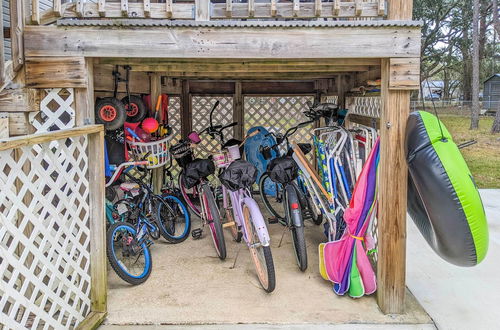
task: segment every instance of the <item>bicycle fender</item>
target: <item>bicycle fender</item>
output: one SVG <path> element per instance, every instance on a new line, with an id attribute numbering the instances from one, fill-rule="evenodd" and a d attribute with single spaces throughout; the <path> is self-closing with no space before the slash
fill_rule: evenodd
<path id="1" fill-rule="evenodd" d="M 257 230 L 257 234 L 262 245 L 265 246 L 270 246 L 270 238 L 264 218 L 257 203 L 254 199 L 248 197 L 244 197 L 242 201 L 242 210 L 245 204 L 248 208 L 250 213 L 253 221 Z"/>
<path id="2" fill-rule="evenodd" d="M 301 206 L 301 202 L 298 196 L 298 192 L 294 186 L 289 184 L 285 187 L 288 205 L 288 210 L 290 210 L 290 216 L 291 224 L 295 227 L 303 227 L 303 222 Z M 292 205 L 298 206 L 295 208 L 293 208 Z"/>

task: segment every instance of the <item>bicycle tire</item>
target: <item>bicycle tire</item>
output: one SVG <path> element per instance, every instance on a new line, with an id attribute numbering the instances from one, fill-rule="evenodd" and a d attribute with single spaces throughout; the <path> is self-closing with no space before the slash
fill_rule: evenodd
<path id="1" fill-rule="evenodd" d="M 245 205 L 243 209 L 243 215 L 246 227 L 249 231 L 247 232 L 250 245 L 249 248 L 252 260 L 254 263 L 258 278 L 261 285 L 266 292 L 270 293 L 274 291 L 276 283 L 276 279 L 273 259 L 270 246 L 259 246 L 262 248 L 262 252 L 261 256 L 264 260 L 260 260 L 257 249 L 258 248 L 252 247 L 256 245 L 255 239 L 259 239 L 256 233 L 255 225 L 251 219 L 251 215 L 248 207 Z M 265 270 L 262 269 L 263 263 L 265 266 Z"/>
<path id="2" fill-rule="evenodd" d="M 209 219 L 209 225 L 211 234 L 218 257 L 223 261 L 227 255 L 221 220 L 220 213 L 217 206 L 216 202 L 211 189 L 208 184 L 204 184 L 202 187 L 208 206 L 208 209 L 212 218 L 211 221 Z"/>
<path id="3" fill-rule="evenodd" d="M 288 226 L 289 226 L 292 238 L 292 243 L 296 257 L 296 261 L 298 266 L 301 271 L 305 271 L 308 265 L 307 254 L 304 229 L 302 220 L 302 226 L 298 227 L 294 225 L 293 219 L 291 217 L 291 209 L 292 207 L 289 202 L 289 198 L 287 194 L 285 196 L 285 200 L 287 219 Z M 298 216 L 302 217 L 302 211 L 301 209 Z M 300 204 L 297 205 L 300 207 Z"/>
<path id="4" fill-rule="evenodd" d="M 272 216 L 282 220 L 285 219 L 286 215 L 282 200 L 280 200 L 280 193 L 282 197 L 284 193 L 283 187 L 279 184 L 272 183 L 276 185 L 277 193 L 277 197 L 269 196 L 265 191 L 266 180 L 271 180 L 268 173 L 266 171 L 261 177 L 259 181 L 259 193 L 264 204 L 266 208 Z M 272 203 L 277 203 L 281 204 L 280 211 L 276 210 L 276 207 L 273 207 Z M 275 201 L 271 201 L 274 197 Z M 281 211 L 281 207 L 283 207 L 283 211 Z"/>
<path id="5" fill-rule="evenodd" d="M 190 209 L 190 211 L 196 215 L 201 218 L 201 214 L 200 212 L 201 206 L 196 205 L 199 204 L 199 201 L 196 197 L 196 200 L 192 200 L 189 196 L 187 191 L 188 189 L 184 187 L 183 180 L 184 171 L 181 171 L 178 176 L 178 187 L 180 191 L 182 197 L 186 203 L 185 205 Z M 198 189 L 199 186 L 194 187 Z"/>
<path id="6" fill-rule="evenodd" d="M 191 225 L 189 212 L 186 207 L 177 197 L 170 195 L 162 195 L 164 196 L 155 195 L 153 198 L 158 202 L 156 209 L 157 214 L 156 217 L 162 237 L 170 243 L 176 244 L 185 241 L 189 235 Z M 182 221 L 185 225 L 180 235 L 175 235 L 176 229 L 176 223 L 181 223 Z"/>
<path id="7" fill-rule="evenodd" d="M 132 285 L 138 285 L 145 282 L 149 277 L 151 273 L 153 264 L 151 254 L 148 245 L 144 242 L 141 246 L 145 261 L 144 271 L 138 276 L 132 275 L 124 269 L 124 266 L 120 265 L 120 262 L 116 254 L 115 245 L 115 233 L 119 230 L 125 230 L 135 237 L 136 231 L 133 226 L 125 222 L 119 221 L 110 226 L 107 232 L 107 256 L 111 266 L 118 276 L 123 280 Z"/>

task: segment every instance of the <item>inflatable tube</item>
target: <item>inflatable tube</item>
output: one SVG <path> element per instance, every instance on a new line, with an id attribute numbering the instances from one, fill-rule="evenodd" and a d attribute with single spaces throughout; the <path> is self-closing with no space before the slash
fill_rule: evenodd
<path id="1" fill-rule="evenodd" d="M 438 120 L 433 114 L 423 111 L 412 112 L 408 121 L 406 135 L 407 157 L 409 169 L 408 212 L 424 237 L 435 252 L 448 262 L 460 266 L 473 266 L 481 262 L 487 253 L 488 245 L 488 231 L 486 218 L 483 205 L 475 183 L 466 163 L 447 129 L 441 122 L 442 135 Z"/>

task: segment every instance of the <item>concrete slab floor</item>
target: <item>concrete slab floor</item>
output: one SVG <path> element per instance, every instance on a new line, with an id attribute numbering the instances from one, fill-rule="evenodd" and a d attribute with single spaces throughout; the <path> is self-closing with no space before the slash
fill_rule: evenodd
<path id="1" fill-rule="evenodd" d="M 139 286 L 133 287 L 120 280 L 113 271 L 109 269 L 108 315 L 105 325 L 159 325 L 163 324 L 190 325 L 215 324 L 219 325 L 250 324 L 271 324 L 303 327 L 305 323 L 311 325 L 357 324 L 365 330 L 369 324 L 406 324 L 408 329 L 424 329 L 433 328 L 433 322 L 411 294 L 407 294 L 407 313 L 403 315 L 382 315 L 373 296 L 355 300 L 348 297 L 339 297 L 332 292 L 332 284 L 322 279 L 318 271 L 318 244 L 324 241 L 323 228 L 308 222 L 306 230 L 309 266 L 304 273 L 299 271 L 296 264 L 289 232 L 285 232 L 281 247 L 279 243 L 284 230 L 280 224 L 269 225 L 272 241 L 272 251 L 276 269 L 277 287 L 272 294 L 265 293 L 260 286 L 246 246 L 231 241 L 229 231 L 225 233 L 228 255 L 225 261 L 218 260 L 212 242 L 206 231 L 200 241 L 189 238 L 183 243 L 175 245 L 166 244 L 161 239 L 152 246 L 153 262 L 153 271 L 147 282 Z M 200 225 L 199 219 L 194 219 L 194 229 Z M 241 247 L 236 263 L 234 258 Z M 267 326 L 262 329 L 273 329 Z"/>
<path id="2" fill-rule="evenodd" d="M 449 264 L 437 256 L 427 244 L 411 220 L 408 221 L 407 265 L 407 286 L 430 315 L 439 329 L 467 330 L 498 329 L 500 321 L 500 282 L 499 277 L 500 265 L 498 261 L 500 257 L 500 190 L 480 190 L 489 225 L 490 242 L 488 254 L 483 262 L 474 268 L 462 268 Z"/>

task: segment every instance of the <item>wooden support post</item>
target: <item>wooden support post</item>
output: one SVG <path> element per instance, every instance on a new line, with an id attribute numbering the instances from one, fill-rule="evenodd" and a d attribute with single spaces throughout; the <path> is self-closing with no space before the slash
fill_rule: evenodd
<path id="1" fill-rule="evenodd" d="M 4 139 L 9 138 L 9 124 L 8 113 L 0 113 L 0 139 Z"/>
<path id="2" fill-rule="evenodd" d="M 346 91 L 345 80 L 343 75 L 337 75 L 335 79 L 336 86 L 338 98 L 337 105 L 338 103 L 339 108 L 344 108 L 346 107 L 345 100 L 345 95 Z"/>
<path id="3" fill-rule="evenodd" d="M 104 17 L 105 17 L 106 11 L 105 6 L 106 8 L 106 0 L 98 0 L 98 10 L 99 16 Z"/>
<path id="4" fill-rule="evenodd" d="M 5 81 L 5 63 L 4 46 L 4 42 L 1 42 L 0 45 L 0 86 L 1 84 L 2 86 Z M 3 9 L 0 13 L 0 40 L 4 41 L 4 36 L 3 15 Z"/>
<path id="5" fill-rule="evenodd" d="M 253 17 L 255 14 L 255 0 L 248 0 L 248 15 L 249 17 Z"/>
<path id="6" fill-rule="evenodd" d="M 128 0 L 121 0 L 121 6 L 120 4 L 121 12 L 122 16 L 127 17 L 128 17 Z"/>
<path id="7" fill-rule="evenodd" d="M 378 0 L 378 14 L 379 16 L 383 16 L 385 13 L 385 0 Z"/>
<path id="8" fill-rule="evenodd" d="M 151 102 L 151 105 L 154 111 L 155 109 L 159 97 L 161 94 L 161 73 L 152 73 L 150 77 Z M 152 170 L 153 182 L 153 191 L 158 194 L 160 192 L 163 185 L 163 167 L 159 167 Z"/>
<path id="9" fill-rule="evenodd" d="M 85 125 L 91 125 L 95 123 L 94 103 L 95 101 L 94 95 L 93 62 L 93 58 L 85 58 L 85 68 L 87 80 L 85 88 L 75 88 L 75 123 L 77 127 Z"/>
<path id="10" fill-rule="evenodd" d="M 10 10 L 11 42 L 12 54 L 13 70 L 18 71 L 24 63 L 24 43 L 23 39 L 24 23 L 25 22 L 24 15 L 24 4 L 23 0 L 11 0 L 10 3 Z"/>
<path id="11" fill-rule="evenodd" d="M 76 3 L 76 12 L 78 17 L 82 17 L 84 16 L 84 12 L 85 0 L 77 0 Z M 36 1 L 38 0 L 34 0 L 32 1 Z"/>
<path id="12" fill-rule="evenodd" d="M 53 11 L 55 16 L 57 17 L 61 17 L 62 15 L 62 9 L 61 0 L 53 0 Z"/>
<path id="13" fill-rule="evenodd" d="M 173 3 L 172 5 L 173 0 L 166 0 L 165 5 L 166 14 L 167 18 L 171 18 L 173 13 Z"/>
<path id="14" fill-rule="evenodd" d="M 388 0 L 388 13 L 387 20 L 412 20 L 413 1 L 411 0 Z"/>
<path id="15" fill-rule="evenodd" d="M 363 9 L 363 0 L 356 0 L 355 3 L 355 15 L 357 16 L 361 16 Z"/>
<path id="16" fill-rule="evenodd" d="M 209 21 L 210 19 L 210 0 L 195 0 L 195 20 L 198 21 Z"/>
<path id="17" fill-rule="evenodd" d="M 382 101 L 380 128 L 381 143 L 380 148 L 379 190 L 378 258 L 377 273 L 378 285 L 377 298 L 380 309 L 387 314 L 398 314 L 404 312 L 405 302 L 406 227 L 407 207 L 407 180 L 408 170 L 405 155 L 405 136 L 406 124 L 410 109 L 410 90 L 395 90 L 389 89 L 390 73 L 390 59 L 383 59 L 381 67 L 382 83 L 381 89 Z"/>
<path id="18" fill-rule="evenodd" d="M 144 13 L 145 17 L 148 17 L 148 19 L 151 15 L 151 9 L 150 0 L 143 0 L 143 5 Z"/>
<path id="19" fill-rule="evenodd" d="M 226 7 L 225 11 L 226 13 L 226 17 L 232 17 L 232 0 L 226 0 Z"/>
<path id="20" fill-rule="evenodd" d="M 293 8 L 292 13 L 293 11 L 293 16 L 296 17 L 299 15 L 300 11 L 300 0 L 293 0 Z"/>
<path id="21" fill-rule="evenodd" d="M 340 13 L 340 0 L 334 0 L 333 7 L 332 5 L 333 14 L 334 16 L 338 16 Z"/>
<path id="22" fill-rule="evenodd" d="M 243 140 L 245 134 L 244 127 L 244 108 L 242 90 L 242 85 L 241 81 L 235 81 L 235 92 L 233 96 L 233 120 L 238 123 L 233 129 L 235 139 Z"/>
<path id="23" fill-rule="evenodd" d="M 32 0 L 31 3 L 31 19 L 33 24 L 39 25 L 40 23 L 40 15 L 39 0 Z"/>
<path id="24" fill-rule="evenodd" d="M 189 80 L 182 80 L 181 107 L 181 129 L 182 137 L 186 137 L 192 130 L 192 104 L 190 94 Z"/>
<path id="25" fill-rule="evenodd" d="M 321 16 L 322 10 L 322 0 L 315 0 L 314 8 L 315 12 L 315 16 Z"/>
<path id="26" fill-rule="evenodd" d="M 93 165 L 89 167 L 89 179 L 90 217 L 90 261 L 91 283 L 91 311 L 96 312 L 105 313 L 107 309 L 107 268 L 106 247 L 105 243 L 106 237 L 106 222 L 104 204 L 105 196 L 104 157 L 104 131 L 102 127 L 100 132 L 89 135 L 88 142 L 88 162 Z"/>
<path id="27" fill-rule="evenodd" d="M 271 17 L 275 17 L 277 14 L 277 0 L 271 0 Z"/>

